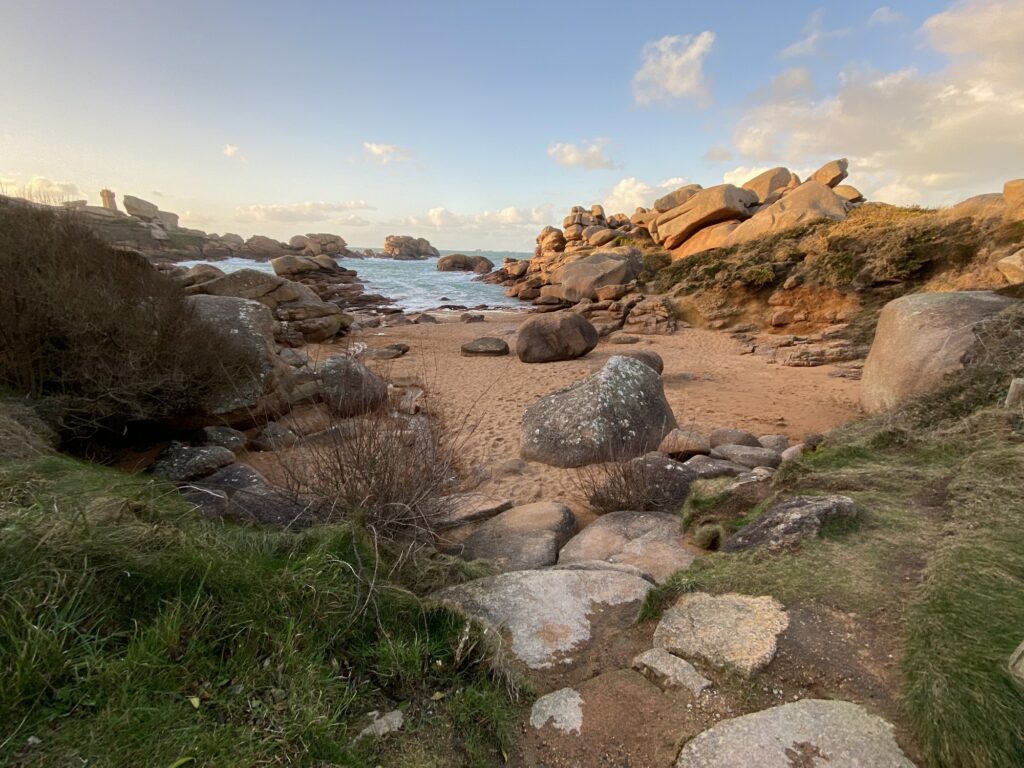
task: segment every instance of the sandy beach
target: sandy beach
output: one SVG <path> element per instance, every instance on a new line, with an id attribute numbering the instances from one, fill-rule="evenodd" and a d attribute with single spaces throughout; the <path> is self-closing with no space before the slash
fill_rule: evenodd
<path id="1" fill-rule="evenodd" d="M 514 354 L 516 329 L 530 314 L 523 312 L 487 312 L 483 323 L 463 323 L 456 314 L 437 312 L 438 323 L 363 330 L 334 344 L 308 346 L 306 351 L 316 360 L 339 353 L 339 347 L 361 342 L 373 347 L 402 342 L 410 347 L 408 354 L 390 361 L 369 360 L 367 364 L 393 381 L 416 380 L 425 390 L 425 405 L 457 432 L 468 485 L 493 496 L 507 498 L 518 504 L 544 499 L 568 503 L 584 526 L 592 516 L 579 491 L 579 471 L 519 460 L 519 435 L 523 410 L 549 392 L 572 383 L 599 369 L 614 354 L 631 349 L 652 349 L 664 359 L 664 390 L 680 426 L 708 432 L 717 427 L 736 427 L 757 434 L 784 434 L 792 443 L 855 419 L 859 381 L 831 376 L 832 366 L 809 368 L 785 367 L 744 352 L 743 346 L 726 333 L 688 328 L 668 336 L 644 335 L 636 345 L 619 345 L 603 340 L 590 354 L 577 360 L 542 364 L 522 364 Z M 460 345 L 484 335 L 506 339 L 513 353 L 503 357 L 463 357 Z"/>

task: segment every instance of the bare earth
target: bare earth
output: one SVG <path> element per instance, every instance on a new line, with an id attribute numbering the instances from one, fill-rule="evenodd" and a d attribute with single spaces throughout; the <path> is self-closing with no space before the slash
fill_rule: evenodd
<path id="1" fill-rule="evenodd" d="M 457 314 L 436 313 L 439 323 L 365 330 L 335 344 L 365 343 L 372 348 L 402 341 L 411 348 L 405 356 L 391 361 L 369 361 L 369 365 L 393 380 L 416 379 L 426 391 L 426 405 L 459 431 L 465 468 L 480 482 L 478 490 L 522 504 L 541 499 L 562 501 L 572 508 L 582 526 L 589 522 L 589 508 L 579 497 L 578 472 L 532 462 L 521 471 L 506 462 L 519 458 L 519 430 L 524 409 L 549 392 L 578 380 L 599 369 L 614 354 L 631 349 L 653 349 L 664 359 L 664 390 L 680 425 L 707 432 L 718 427 L 736 427 L 757 434 L 784 434 L 794 442 L 857 418 L 858 381 L 828 376 L 833 367 L 795 368 L 768 363 L 761 357 L 741 354 L 742 346 L 726 333 L 684 328 L 669 336 L 641 336 L 639 344 L 621 345 L 603 341 L 583 359 L 543 364 L 522 364 L 514 354 L 516 328 L 529 315 L 515 312 L 488 312 L 484 323 L 462 323 Z M 460 345 L 483 335 L 506 339 L 513 353 L 503 357 L 462 357 Z M 325 345 L 306 349 L 320 360 L 340 351 L 337 346 Z"/>

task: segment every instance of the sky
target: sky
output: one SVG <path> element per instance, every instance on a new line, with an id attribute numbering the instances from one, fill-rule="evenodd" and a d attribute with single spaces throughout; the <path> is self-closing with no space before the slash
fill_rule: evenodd
<path id="1" fill-rule="evenodd" d="M 181 225 L 218 233 L 265 234 L 284 239 L 296 233 L 332 232 L 359 246 L 380 247 L 387 234 L 423 235 L 439 248 L 530 250 L 542 225 L 559 225 L 571 206 L 603 203 L 608 213 L 632 210 L 685 183 L 741 183 L 761 170 L 782 164 L 803 175 L 836 156 L 850 158 L 850 181 L 871 199 L 900 204 L 946 205 L 1024 175 L 1024 0 L 745 3 L 669 2 L 503 2 L 192 1 L 0 0 L 0 186 L 7 192 L 99 203 L 100 188 L 141 197 L 181 216 Z"/>

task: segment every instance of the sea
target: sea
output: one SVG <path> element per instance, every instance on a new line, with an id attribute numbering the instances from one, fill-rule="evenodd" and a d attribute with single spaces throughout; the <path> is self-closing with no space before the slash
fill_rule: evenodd
<path id="1" fill-rule="evenodd" d="M 339 266 L 356 271 L 366 293 L 376 293 L 392 299 L 397 306 L 409 311 L 417 311 L 434 308 L 442 304 L 451 304 L 472 307 L 485 304 L 491 307 L 507 307 L 524 308 L 524 302 L 505 296 L 502 286 L 473 281 L 477 275 L 470 273 L 437 271 L 435 258 L 419 261 L 399 261 L 381 258 L 347 259 L 338 259 Z M 189 268 L 201 263 L 210 263 L 227 273 L 245 269 L 253 269 L 273 274 L 271 263 L 240 258 L 229 258 L 210 262 L 200 260 L 178 262 L 179 267 Z M 529 259 L 534 254 L 523 252 L 503 252 L 475 250 L 442 251 L 442 256 L 454 253 L 485 256 L 499 268 L 504 258 Z"/>

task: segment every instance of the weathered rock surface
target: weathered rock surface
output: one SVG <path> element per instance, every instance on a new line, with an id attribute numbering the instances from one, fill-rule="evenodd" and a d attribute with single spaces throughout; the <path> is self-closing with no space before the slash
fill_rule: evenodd
<path id="1" fill-rule="evenodd" d="M 226 448 L 236 453 L 240 452 L 245 449 L 248 440 L 245 434 L 239 430 L 230 427 L 220 426 L 209 426 L 202 429 L 201 434 L 201 440 L 204 445 L 218 446 Z"/>
<path id="2" fill-rule="evenodd" d="M 151 470 L 155 475 L 168 480 L 179 482 L 192 480 L 206 476 L 225 466 L 234 462 L 234 455 L 231 450 L 220 446 L 189 446 L 175 441 L 168 445 L 160 454 L 152 465 Z"/>
<path id="3" fill-rule="evenodd" d="M 384 380 L 357 361 L 347 356 L 334 356 L 324 362 L 319 369 L 320 387 L 323 399 L 335 412 L 342 416 L 355 416 L 375 410 L 387 402 L 387 385 Z"/>
<path id="4" fill-rule="evenodd" d="M 752 447 L 761 447 L 761 444 L 756 436 L 751 433 L 741 430 L 729 428 L 720 428 L 715 430 L 710 434 L 709 439 L 710 447 L 715 448 L 722 445 L 740 445 Z"/>
<path id="5" fill-rule="evenodd" d="M 530 716 L 530 725 L 536 729 L 541 729 L 550 723 L 551 727 L 562 732 L 579 734 L 583 724 L 582 698 L 578 692 L 571 688 L 563 688 L 540 697 L 534 702 Z"/>
<path id="6" fill-rule="evenodd" d="M 702 228 L 694 234 L 679 246 L 671 251 L 672 260 L 676 261 L 710 249 L 724 247 L 728 242 L 730 235 L 742 223 L 738 220 L 730 220 Z"/>
<path id="7" fill-rule="evenodd" d="M 700 455 L 695 455 L 683 463 L 696 473 L 697 477 L 701 479 L 709 479 L 728 476 L 734 477 L 746 473 L 749 468 L 731 461 Z"/>
<path id="8" fill-rule="evenodd" d="M 195 484 L 203 488 L 223 493 L 226 497 L 230 497 L 237 491 L 254 487 L 270 487 L 270 484 L 262 474 L 244 464 L 232 463 L 203 478 Z"/>
<path id="9" fill-rule="evenodd" d="M 729 461 L 749 468 L 766 467 L 776 468 L 782 463 L 781 455 L 777 452 L 768 448 L 726 444 L 713 448 L 711 454 L 712 458 L 725 459 Z"/>
<path id="10" fill-rule="evenodd" d="M 760 547 L 770 550 L 779 550 L 793 546 L 806 538 L 816 538 L 824 524 L 834 518 L 852 518 L 857 514 L 853 500 L 846 496 L 832 495 L 828 496 L 799 496 L 775 504 L 757 519 L 732 535 L 724 545 L 723 550 L 734 552 Z"/>
<path id="11" fill-rule="evenodd" d="M 638 512 L 620 511 L 603 515 L 566 543 L 559 554 L 558 563 L 563 565 L 575 562 L 597 561 L 634 566 L 648 578 L 659 584 L 677 571 L 685 569 L 692 563 L 695 556 L 683 547 L 680 520 L 674 515 L 657 512 Z"/>
<path id="12" fill-rule="evenodd" d="M 799 183 L 797 177 L 788 169 L 784 167 L 777 167 L 768 170 L 751 179 L 743 184 L 741 188 L 753 191 L 757 196 L 757 201 L 762 204 L 775 201 L 784 190 Z"/>
<path id="13" fill-rule="evenodd" d="M 215 420 L 232 425 L 248 424 L 261 416 L 284 408 L 283 396 L 279 390 L 280 378 L 287 366 L 275 354 L 274 335 L 276 324 L 270 310 L 258 302 L 232 297 L 199 295 L 188 297 L 186 301 L 195 318 L 213 328 L 227 331 L 244 372 L 240 372 L 231 388 L 208 394 L 201 405 L 202 412 Z"/>
<path id="14" fill-rule="evenodd" d="M 444 530 L 470 523 L 489 519 L 500 513 L 512 508 L 512 502 L 508 499 L 492 497 L 482 493 L 471 492 L 445 497 L 439 500 L 439 512 L 431 519 L 435 530 Z"/>
<path id="15" fill-rule="evenodd" d="M 463 542 L 461 554 L 466 560 L 481 559 L 489 560 L 501 571 L 529 570 L 557 563 L 559 550 L 572 536 L 576 529 L 575 517 L 569 507 L 555 502 L 537 502 L 512 508 L 500 513 L 483 523 Z"/>
<path id="16" fill-rule="evenodd" d="M 779 232 L 825 218 L 840 221 L 847 217 L 846 202 L 825 185 L 814 181 L 808 181 L 738 226 L 729 235 L 725 242 L 726 246 L 737 245 L 773 232 Z"/>
<path id="17" fill-rule="evenodd" d="M 761 768 L 914 768 L 913 764 L 900 749 L 894 737 L 894 727 L 886 721 L 869 713 L 861 706 L 844 701 L 806 699 L 720 722 L 691 740 L 682 748 L 675 768 L 738 768 L 743 765 Z"/>
<path id="18" fill-rule="evenodd" d="M 575 359 L 588 353 L 596 347 L 599 340 L 598 333 L 592 324 L 580 315 L 573 313 L 561 312 L 531 317 L 520 326 L 516 342 L 516 352 L 520 360 L 527 363 L 541 363 Z"/>
<path id="19" fill-rule="evenodd" d="M 489 259 L 478 255 L 450 254 L 439 258 L 436 264 L 437 271 L 464 271 L 473 272 L 479 274 L 485 274 L 491 272 L 494 268 L 494 264 Z"/>
<path id="20" fill-rule="evenodd" d="M 640 654 L 633 659 L 632 666 L 663 688 L 686 688 L 695 696 L 699 695 L 702 691 L 711 686 L 711 682 L 705 678 L 688 662 L 660 648 L 652 648 Z"/>
<path id="21" fill-rule="evenodd" d="M 502 574 L 447 588 L 435 594 L 435 599 L 457 607 L 496 628 L 502 627 L 510 635 L 512 655 L 531 669 L 546 669 L 569 659 L 565 658 L 581 650 L 591 640 L 591 616 L 601 606 L 639 605 L 653 585 L 641 578 L 613 571 L 580 571 L 551 569 L 539 571 L 520 571 Z"/>
<path id="22" fill-rule="evenodd" d="M 848 161 L 845 157 L 827 163 L 812 174 L 809 180 L 830 187 L 835 187 L 847 177 L 848 165 Z"/>
<path id="23" fill-rule="evenodd" d="M 696 455 L 707 455 L 711 449 L 710 443 L 707 437 L 694 431 L 676 428 L 666 436 L 658 447 L 658 451 L 674 459 L 684 460 Z"/>
<path id="24" fill-rule="evenodd" d="M 717 666 L 728 666 L 748 675 L 766 666 L 774 657 L 777 646 L 777 637 L 788 627 L 788 617 L 781 604 L 771 596 L 757 597 L 735 594 L 715 596 L 705 593 L 689 593 L 681 596 L 673 607 L 665 612 L 654 633 L 654 645 L 680 656 L 699 659 Z"/>
<path id="25" fill-rule="evenodd" d="M 700 191 L 680 205 L 658 216 L 656 223 L 657 233 L 656 240 L 669 250 L 676 248 L 702 228 L 725 221 L 746 219 L 750 217 L 749 208 L 757 203 L 757 196 L 754 192 L 736 187 L 730 184 L 723 184 Z"/>
<path id="26" fill-rule="evenodd" d="M 555 271 L 550 280 L 557 286 L 559 297 L 573 303 L 586 299 L 594 300 L 598 298 L 597 291 L 606 286 L 626 284 L 635 279 L 643 268 L 637 251 L 632 248 L 611 248 L 597 251 L 571 262 Z"/>
<path id="27" fill-rule="evenodd" d="M 873 343 L 864 366 L 861 387 L 861 404 L 868 413 L 876 413 L 886 410 L 908 399 L 937 389 L 948 374 L 962 370 L 964 357 L 976 341 L 975 328 L 1014 303 L 1014 299 L 983 291 L 968 292 L 922 293 L 907 295 L 886 304 L 880 312 Z"/>
<path id="28" fill-rule="evenodd" d="M 643 363 L 660 375 L 664 370 L 664 363 L 660 355 L 652 350 L 644 349 L 633 349 L 616 353 L 620 356 L 631 358 L 639 361 Z"/>
<path id="29" fill-rule="evenodd" d="M 491 357 L 508 355 L 510 351 L 507 343 L 502 339 L 494 337 L 482 337 L 466 343 L 461 346 L 461 356 L 486 356 Z"/>
<path id="30" fill-rule="evenodd" d="M 666 212 L 683 204 L 703 188 L 698 184 L 687 184 L 664 196 L 654 201 L 653 208 L 656 212 L 662 213 Z"/>
<path id="31" fill-rule="evenodd" d="M 576 467 L 612 459 L 623 459 L 656 449 L 662 440 L 677 424 L 665 397 L 661 377 L 642 362 L 614 355 L 601 370 L 574 384 L 547 395 L 525 410 L 521 432 L 522 457 L 561 467 Z"/>
<path id="32" fill-rule="evenodd" d="M 287 489 L 257 485 L 241 489 L 231 495 L 224 513 L 224 518 L 240 522 L 247 522 L 281 529 L 306 527 L 314 522 L 312 505 L 309 499 Z"/>
<path id="33" fill-rule="evenodd" d="M 1012 285 L 1018 285 L 1024 282 L 1024 248 L 1012 254 L 1001 259 L 996 263 L 996 267 L 1008 282 Z"/>

